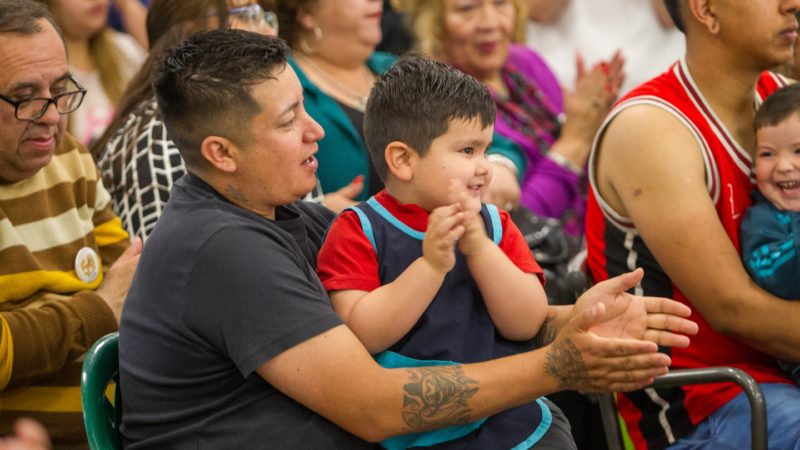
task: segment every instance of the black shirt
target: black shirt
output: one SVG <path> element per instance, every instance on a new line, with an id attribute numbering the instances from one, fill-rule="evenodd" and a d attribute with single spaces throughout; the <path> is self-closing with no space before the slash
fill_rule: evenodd
<path id="1" fill-rule="evenodd" d="M 334 214 L 319 205 L 301 202 L 276 209 L 276 221 L 271 221 L 229 203 L 199 178 L 188 173 L 175 184 L 167 207 L 146 244 L 123 311 L 120 332 L 120 383 L 123 401 L 123 423 L 121 429 L 128 448 L 163 448 L 222 449 L 281 448 L 347 449 L 374 448 L 278 391 L 253 371 L 285 350 L 342 323 L 332 308 L 314 269 L 321 238 Z"/>

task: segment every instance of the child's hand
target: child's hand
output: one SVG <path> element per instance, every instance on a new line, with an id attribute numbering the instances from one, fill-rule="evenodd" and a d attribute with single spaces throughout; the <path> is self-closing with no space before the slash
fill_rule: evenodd
<path id="1" fill-rule="evenodd" d="M 456 180 L 451 180 L 449 187 L 449 193 L 451 202 L 457 206 L 464 216 L 463 225 L 465 229 L 464 233 L 459 240 L 459 250 L 466 256 L 470 256 L 476 254 L 484 244 L 491 242 L 488 238 L 483 220 L 481 220 L 480 211 L 481 206 L 479 197 L 471 196 L 463 185 Z"/>
<path id="2" fill-rule="evenodd" d="M 441 273 L 448 273 L 455 266 L 455 243 L 463 234 L 465 230 L 464 223 L 464 216 L 458 205 L 450 205 L 434 209 L 429 216 L 427 230 L 423 243 L 423 258 L 437 271 Z"/>
<path id="3" fill-rule="evenodd" d="M 484 223 L 479 213 L 475 213 L 470 211 L 464 211 L 465 217 L 463 223 L 465 230 L 462 236 L 459 240 L 459 249 L 461 253 L 468 257 L 477 254 L 484 245 L 493 243 L 489 239 L 487 235 Z"/>

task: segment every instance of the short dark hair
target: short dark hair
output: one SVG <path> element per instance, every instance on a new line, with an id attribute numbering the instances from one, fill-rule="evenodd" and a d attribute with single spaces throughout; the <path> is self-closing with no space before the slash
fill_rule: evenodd
<path id="1" fill-rule="evenodd" d="M 484 128 L 494 124 L 496 111 L 495 104 L 487 87 L 472 77 L 447 64 L 415 55 L 402 57 L 377 81 L 371 92 L 365 112 L 364 129 L 366 144 L 378 174 L 385 183 L 388 170 L 384 155 L 385 149 L 390 142 L 399 141 L 407 144 L 422 156 L 427 153 L 433 140 L 445 133 L 452 119 L 477 119 Z"/>
<path id="2" fill-rule="evenodd" d="M 204 163 L 199 151 L 202 141 L 209 135 L 223 136 L 236 141 L 241 145 L 247 145 L 251 137 L 249 121 L 262 110 L 251 94 L 253 86 L 276 77 L 276 72 L 285 69 L 288 46 L 280 39 L 242 30 L 226 29 L 216 29 L 195 34 L 176 47 L 169 50 L 154 64 L 153 87 L 164 123 L 170 137 L 178 148 L 188 168 L 197 168 Z"/>
<path id="3" fill-rule="evenodd" d="M 769 95 L 756 113 L 755 120 L 755 130 L 765 127 L 777 125 L 794 114 L 800 113 L 800 84 L 795 83 L 781 88 Z"/>
<path id="4" fill-rule="evenodd" d="M 32 35 L 37 34 L 43 31 L 41 24 L 42 19 L 47 20 L 61 36 L 61 32 L 45 5 L 36 1 L 30 0 L 2 0 L 0 3 L 0 33 L 12 33 L 26 35 Z"/>
<path id="5" fill-rule="evenodd" d="M 681 11 L 682 7 L 680 4 L 683 0 L 664 0 L 665 6 L 669 14 L 677 29 L 684 33 L 685 33 L 685 26 L 682 15 Z"/>

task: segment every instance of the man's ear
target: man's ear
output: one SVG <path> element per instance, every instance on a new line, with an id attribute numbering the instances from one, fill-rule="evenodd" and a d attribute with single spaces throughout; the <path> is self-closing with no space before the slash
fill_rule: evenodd
<path id="1" fill-rule="evenodd" d="M 218 136 L 208 136 L 201 142 L 201 153 L 203 157 L 211 166 L 220 171 L 226 173 L 234 173 L 237 169 L 238 153 L 240 150 L 234 143 L 226 138 Z"/>
<path id="2" fill-rule="evenodd" d="M 687 3 L 691 14 L 702 26 L 712 34 L 719 33 L 720 25 L 716 15 L 717 2 L 714 0 L 689 0 Z"/>
<path id="3" fill-rule="evenodd" d="M 399 141 L 392 141 L 387 146 L 385 150 L 385 159 L 388 167 L 388 171 L 396 178 L 401 181 L 410 181 L 413 177 L 413 169 L 415 162 L 419 157 L 416 151 L 406 144 Z"/>

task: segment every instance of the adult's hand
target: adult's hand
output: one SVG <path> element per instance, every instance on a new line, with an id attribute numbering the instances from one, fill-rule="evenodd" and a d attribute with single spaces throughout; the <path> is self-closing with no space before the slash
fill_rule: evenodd
<path id="1" fill-rule="evenodd" d="M 520 200 L 521 190 L 516 175 L 511 169 L 500 163 L 493 163 L 493 172 L 492 179 L 483 196 L 483 202 L 492 204 L 498 207 L 509 211 L 518 205 Z"/>
<path id="2" fill-rule="evenodd" d="M 139 260 L 142 248 L 142 243 L 141 239 L 137 237 L 133 241 L 130 247 L 126 249 L 105 274 L 104 280 L 96 292 L 107 304 L 111 309 L 119 323 L 120 316 L 124 302 Z"/>
<path id="3" fill-rule="evenodd" d="M 601 336 L 612 338 L 628 338 L 648 340 L 662 346 L 687 347 L 691 341 L 687 335 L 697 334 L 698 328 L 696 323 L 687 319 L 691 313 L 690 307 L 673 300 L 659 297 L 646 297 L 633 295 L 626 292 L 636 286 L 641 280 L 644 274 L 643 269 L 639 268 L 632 272 L 618 276 L 595 285 L 580 297 L 575 305 L 574 314 L 578 314 L 599 304 L 603 304 L 604 312 L 599 321 L 590 330 Z"/>
<path id="4" fill-rule="evenodd" d="M 617 97 L 624 78 L 624 58 L 618 50 L 610 60 L 597 63 L 591 69 L 587 71 L 583 58 L 580 54 L 576 55 L 576 68 L 577 72 L 576 83 L 574 91 L 564 89 L 564 109 L 566 120 L 559 140 L 553 146 L 550 151 L 555 151 L 571 162 L 574 167 L 583 168 L 586 162 L 596 133 Z"/>
<path id="5" fill-rule="evenodd" d="M 14 428 L 14 435 L 0 439 L 0 450 L 47 450 L 52 448 L 49 437 L 44 427 L 40 424 L 30 419 L 23 418 L 16 421 Z"/>
<path id="6" fill-rule="evenodd" d="M 606 311 L 604 303 L 600 302 L 588 308 L 584 308 L 571 319 L 561 330 L 553 343 L 548 346 L 544 371 L 556 381 L 561 389 L 571 389 L 585 392 L 624 391 L 640 389 L 652 383 L 654 377 L 667 373 L 671 360 L 667 355 L 659 352 L 656 344 L 650 341 L 628 338 L 606 338 L 591 330 L 602 321 Z"/>
<path id="7" fill-rule="evenodd" d="M 359 175 L 345 186 L 334 192 L 324 195 L 324 202 L 326 206 L 337 214 L 348 207 L 355 206 L 358 202 L 355 200 L 362 191 L 364 186 L 364 179 L 363 175 Z"/>

